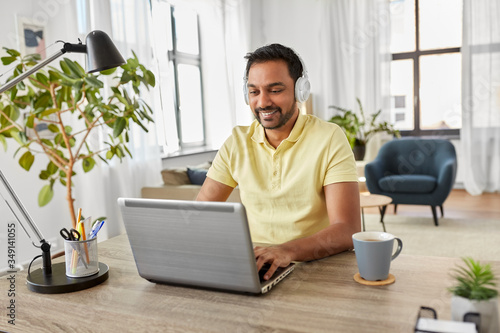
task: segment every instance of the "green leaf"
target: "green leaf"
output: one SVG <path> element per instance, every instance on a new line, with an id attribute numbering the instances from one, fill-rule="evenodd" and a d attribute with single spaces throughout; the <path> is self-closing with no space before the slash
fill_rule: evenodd
<path id="1" fill-rule="evenodd" d="M 27 171 L 29 171 L 33 163 L 35 158 L 33 154 L 29 151 L 28 151 L 24 153 L 19 160 L 19 163 L 23 169 L 24 168 Z"/>
<path id="2" fill-rule="evenodd" d="M 114 68 L 113 68 L 101 71 L 99 72 L 103 75 L 110 75 L 114 73 L 117 69 L 117 67 L 116 67 Z"/>
<path id="3" fill-rule="evenodd" d="M 110 150 L 108 151 L 107 151 L 106 155 L 106 159 L 111 160 L 114 155 L 114 153 Z"/>
<path id="4" fill-rule="evenodd" d="M 149 70 L 147 70 L 144 76 L 146 81 L 150 86 L 155 87 L 155 75 Z"/>
<path id="5" fill-rule="evenodd" d="M 92 87 L 95 88 L 101 89 L 104 86 L 102 81 L 98 80 L 97 78 L 93 76 L 88 76 L 90 77 L 85 77 L 85 79 L 84 79 L 87 84 Z"/>
<path id="6" fill-rule="evenodd" d="M 1 57 L 2 64 L 4 65 L 8 65 L 17 60 L 17 57 L 10 56 L 8 57 Z"/>
<path id="7" fill-rule="evenodd" d="M 59 71 L 54 70 L 50 70 L 48 71 L 49 75 L 49 79 L 51 82 L 58 81 L 62 79 L 62 77 Z"/>
<path id="8" fill-rule="evenodd" d="M 9 49 L 4 47 L 4 48 L 8 54 L 15 57 L 19 57 L 21 54 L 17 50 L 13 49 Z"/>
<path id="9" fill-rule="evenodd" d="M 38 203 L 41 208 L 42 207 L 46 205 L 52 200 L 54 193 L 51 185 L 45 185 L 45 187 L 44 185 L 39 193 L 38 199 Z"/>
<path id="10" fill-rule="evenodd" d="M 25 126 L 29 128 L 33 128 L 34 127 L 34 123 L 35 115 L 31 114 L 33 115 L 31 115 L 26 118 L 26 122 Z"/>
<path id="11" fill-rule="evenodd" d="M 133 76 L 128 72 L 123 72 L 120 82 L 122 84 L 124 84 L 132 80 L 133 78 Z"/>
<path id="12" fill-rule="evenodd" d="M 67 58 L 64 58 L 64 62 L 65 62 L 70 72 L 74 78 L 82 78 L 86 75 L 85 74 L 81 67 L 71 60 Z"/>
<path id="13" fill-rule="evenodd" d="M 49 179 L 50 175 L 49 174 L 46 170 L 42 170 L 39 175 L 39 178 L 43 180 L 45 180 Z"/>
<path id="14" fill-rule="evenodd" d="M 52 161 L 48 163 L 47 168 L 47 172 L 51 175 L 57 174 L 56 173 L 59 169 Z"/>
<path id="15" fill-rule="evenodd" d="M 48 107 L 51 101 L 51 97 L 49 93 L 45 93 L 41 95 L 40 96 L 39 98 L 35 100 L 34 107 L 36 109 L 42 108 L 44 109 Z"/>
<path id="16" fill-rule="evenodd" d="M 29 54 L 23 57 L 23 62 L 27 63 L 32 66 L 41 59 L 41 55 L 37 53 L 32 53 L 34 54 Z"/>
<path id="17" fill-rule="evenodd" d="M 57 125 L 53 124 L 49 124 L 48 127 L 49 130 L 54 133 L 59 133 L 59 127 Z"/>
<path id="18" fill-rule="evenodd" d="M 89 158 L 85 158 L 82 162 L 82 165 L 84 172 L 88 172 L 92 170 L 96 163 L 95 160 L 91 157 L 87 157 Z"/>
<path id="19" fill-rule="evenodd" d="M 36 79 L 43 85 L 48 87 L 49 83 L 47 82 L 49 81 L 48 77 L 44 74 L 40 72 L 39 71 L 36 75 Z"/>
<path id="20" fill-rule="evenodd" d="M 40 113 L 40 117 L 45 117 L 51 115 L 51 114 L 59 112 L 61 110 L 58 108 L 50 108 L 52 109 L 47 109 Z"/>
<path id="21" fill-rule="evenodd" d="M 113 127 L 113 135 L 115 138 L 119 136 L 123 131 L 124 130 L 127 123 L 126 119 L 122 117 L 120 117 L 116 119 L 116 120 Z"/>
<path id="22" fill-rule="evenodd" d="M 7 150 L 7 142 L 4 136 L 5 135 L 1 135 L 0 133 L 0 143 L 2 143 L 5 153 Z"/>
<path id="23" fill-rule="evenodd" d="M 44 144 L 49 147 L 54 147 L 54 146 L 51 140 L 43 138 L 42 137 L 41 142 Z"/>

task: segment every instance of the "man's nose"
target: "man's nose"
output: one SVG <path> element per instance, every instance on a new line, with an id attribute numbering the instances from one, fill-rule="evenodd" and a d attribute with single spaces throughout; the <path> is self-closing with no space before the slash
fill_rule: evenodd
<path id="1" fill-rule="evenodd" d="M 257 106 L 257 107 L 262 108 L 266 108 L 266 107 L 271 105 L 272 103 L 270 96 L 267 92 L 262 92 L 258 95 Z"/>

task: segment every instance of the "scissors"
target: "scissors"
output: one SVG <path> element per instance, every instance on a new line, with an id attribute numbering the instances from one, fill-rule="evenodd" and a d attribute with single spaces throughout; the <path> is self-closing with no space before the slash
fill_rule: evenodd
<path id="1" fill-rule="evenodd" d="M 70 241 L 79 241 L 81 237 L 80 233 L 76 230 L 77 229 L 71 228 L 68 232 L 68 228 L 63 228 L 60 230 L 60 234 L 65 240 Z M 81 251 L 79 248 L 79 244 L 71 244 L 75 252 L 76 251 L 77 252 L 79 260 L 81 260 L 86 268 L 88 268 L 88 264 L 87 263 L 82 256 Z"/>
<path id="2" fill-rule="evenodd" d="M 60 234 L 65 240 L 70 241 L 79 241 L 81 237 L 80 233 L 79 233 L 76 229 L 72 228 L 68 231 L 68 229 L 64 228 L 63 228 L 60 230 Z"/>

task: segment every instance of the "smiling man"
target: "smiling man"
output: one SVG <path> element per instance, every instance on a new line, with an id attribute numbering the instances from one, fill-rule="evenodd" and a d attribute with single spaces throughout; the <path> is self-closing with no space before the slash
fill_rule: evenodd
<path id="1" fill-rule="evenodd" d="M 265 276 L 268 280 L 279 267 L 286 267 L 292 261 L 307 261 L 332 255 L 352 248 L 352 234 L 360 230 L 359 192 L 354 158 L 344 133 L 337 125 L 321 120 L 313 115 L 300 115 L 298 103 L 307 100 L 310 87 L 305 67 L 300 58 L 292 49 L 278 44 L 271 44 L 260 48 L 246 55 L 247 63 L 244 82 L 245 99 L 256 119 L 250 126 L 238 126 L 220 149 L 196 200 L 225 201 L 236 186 L 240 188 L 241 200 L 246 209 L 253 242 L 273 245 L 254 248 L 259 271 L 266 262 L 271 265 Z"/>

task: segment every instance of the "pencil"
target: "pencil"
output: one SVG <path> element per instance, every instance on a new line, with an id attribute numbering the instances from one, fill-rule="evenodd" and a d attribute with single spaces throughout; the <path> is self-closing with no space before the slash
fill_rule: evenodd
<path id="1" fill-rule="evenodd" d="M 82 208 L 79 208 L 78 213 L 78 217 L 76 221 L 77 224 L 80 222 L 82 214 Z"/>

